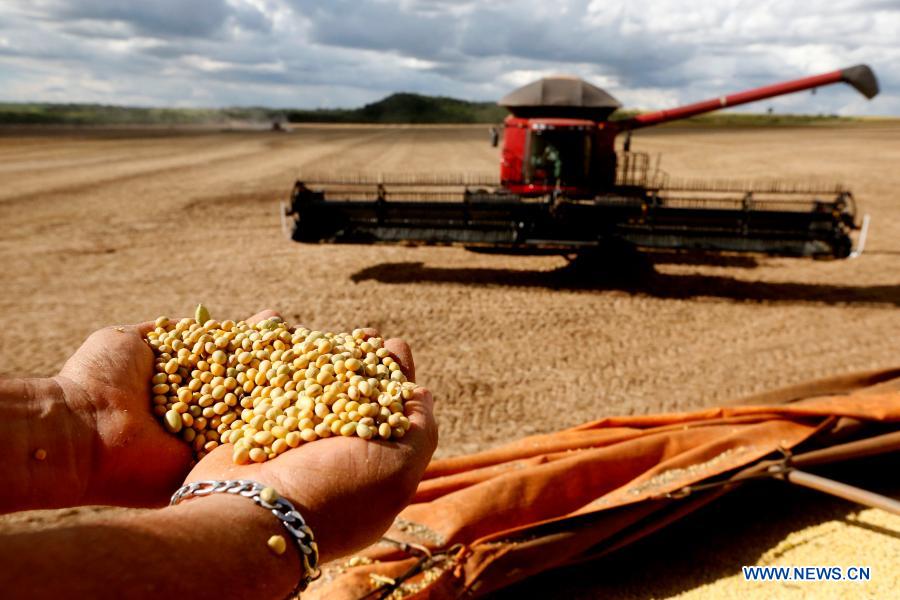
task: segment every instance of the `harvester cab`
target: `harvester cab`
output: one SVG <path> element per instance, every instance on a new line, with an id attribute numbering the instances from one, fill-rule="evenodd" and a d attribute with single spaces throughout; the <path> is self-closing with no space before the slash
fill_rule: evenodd
<path id="1" fill-rule="evenodd" d="M 580 79 L 569 77 L 544 78 L 511 92 L 498 102 L 512 113 L 504 121 L 499 181 L 463 175 L 434 178 L 367 176 L 305 178 L 297 182 L 283 219 L 288 236 L 298 242 L 435 244 L 460 245 L 479 251 L 515 254 L 553 254 L 596 257 L 602 248 L 707 252 L 749 252 L 775 255 L 843 258 L 854 255 L 851 233 L 861 227 L 857 248 L 864 242 L 866 218 L 859 225 L 853 195 L 841 185 L 795 184 L 781 181 L 752 185 L 711 181 L 677 182 L 651 167 L 647 154 L 615 149 L 618 134 L 728 107 L 840 82 L 848 83 L 869 99 L 879 93 L 876 79 L 868 65 L 857 66 L 731 94 L 677 108 L 646 113 L 622 120 L 609 120 L 621 104 L 607 92 Z"/>
<path id="2" fill-rule="evenodd" d="M 581 119 L 525 119 L 510 117 L 505 121 L 505 132 L 501 163 L 501 185 L 512 192 L 528 197 L 543 196 L 556 191 L 573 198 L 591 197 L 611 184 L 615 169 L 614 155 L 599 135 L 603 124 Z"/>
<path id="3" fill-rule="evenodd" d="M 505 96 L 499 103 L 512 113 L 504 121 L 505 131 L 501 162 L 500 182 L 503 187 L 524 197 L 544 196 L 555 191 L 573 198 L 592 197 L 610 188 L 614 182 L 616 165 L 613 134 L 609 134 L 607 118 L 622 105 L 605 91 L 580 79 L 569 77 L 545 78 L 522 87 Z"/>

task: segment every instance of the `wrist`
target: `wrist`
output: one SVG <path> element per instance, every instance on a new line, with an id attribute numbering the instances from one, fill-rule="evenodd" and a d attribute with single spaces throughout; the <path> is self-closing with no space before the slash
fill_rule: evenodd
<path id="1" fill-rule="evenodd" d="M 0 498 L 0 512 L 29 509 L 69 506 L 82 503 L 87 494 L 90 469 L 93 459 L 96 436 L 90 423 L 93 415 L 80 411 L 77 386 L 59 378 L 38 378 L 34 379 L 16 379 L 0 381 L 0 433 L 7 448 L 9 463 L 7 471 L 13 493 Z"/>
<path id="2" fill-rule="evenodd" d="M 285 598 L 294 589 L 304 573 L 300 552 L 278 519 L 270 511 L 256 505 L 251 498 L 225 493 L 215 493 L 204 496 L 187 499 L 178 504 L 161 509 L 164 519 L 173 523 L 168 531 L 178 531 L 190 552 L 196 552 L 196 536 L 202 531 L 204 539 L 216 539 L 217 552 L 222 555 L 219 560 L 211 561 L 209 556 L 201 556 L 198 570 L 208 570 L 209 561 L 225 565 L 235 557 L 239 557 L 239 564 L 229 569 L 228 572 L 253 573 L 255 596 L 260 597 Z M 277 535 L 282 536 L 286 541 L 284 553 L 278 554 L 268 547 L 269 538 Z M 222 585 L 224 575 L 215 579 Z"/>

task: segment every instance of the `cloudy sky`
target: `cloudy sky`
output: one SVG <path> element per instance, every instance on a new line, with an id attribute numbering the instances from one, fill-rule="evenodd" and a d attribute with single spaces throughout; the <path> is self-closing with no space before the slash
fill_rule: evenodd
<path id="1" fill-rule="evenodd" d="M 609 0 L 161 0 L 0 0 L 0 101 L 95 102 L 136 105 L 205 106 L 257 105 L 281 107 L 354 107 L 399 90 L 479 100 L 495 100 L 513 88 L 546 74 L 577 74 L 606 89 L 630 107 L 663 108 L 753 86 L 867 62 L 877 71 L 883 94 L 870 103 L 844 85 L 821 89 L 817 94 L 803 93 L 754 106 L 759 111 L 771 106 L 778 111 L 900 115 L 900 0 L 632 0 L 625 2 Z"/>

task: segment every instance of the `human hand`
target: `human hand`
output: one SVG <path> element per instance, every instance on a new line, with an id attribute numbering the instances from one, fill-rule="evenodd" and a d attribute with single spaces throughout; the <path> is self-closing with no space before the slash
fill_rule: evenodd
<path id="1" fill-rule="evenodd" d="M 203 480 L 250 479 L 269 485 L 294 503 L 314 532 L 323 562 L 345 555 L 375 542 L 388 528 L 397 514 L 408 504 L 437 445 L 437 426 L 433 416 L 433 398 L 427 390 L 419 388 L 405 404 L 405 411 L 410 421 L 410 428 L 402 439 L 386 441 L 336 436 L 301 445 L 263 463 L 236 465 L 232 459 L 232 444 L 223 444 L 204 457 L 189 474 L 187 482 Z M 412 355 L 407 344 L 400 339 L 389 339 L 384 342 L 410 381 L 415 377 Z M 270 310 L 254 316 L 251 321 L 274 316 Z M 368 330 L 369 335 L 378 335 L 374 330 Z"/>
<path id="2" fill-rule="evenodd" d="M 65 393 L 66 403 L 76 417 L 86 421 L 95 436 L 91 461 L 85 461 L 88 470 L 80 476 L 86 487 L 81 503 L 100 503 L 133 506 L 164 505 L 190 467 L 192 454 L 188 445 L 165 431 L 151 411 L 150 382 L 153 372 L 154 356 L 142 337 L 153 327 L 152 321 L 138 325 L 106 328 L 94 332 L 65 364 L 56 379 Z"/>

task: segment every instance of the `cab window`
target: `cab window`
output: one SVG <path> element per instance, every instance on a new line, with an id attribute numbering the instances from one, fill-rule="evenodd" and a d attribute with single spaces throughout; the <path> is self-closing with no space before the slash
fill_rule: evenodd
<path id="1" fill-rule="evenodd" d="M 589 183 L 592 143 L 587 131 L 581 130 L 545 128 L 547 129 L 531 129 L 529 137 L 529 145 L 524 166 L 526 182 L 537 184 L 555 185 L 559 183 L 565 185 L 584 185 Z"/>

